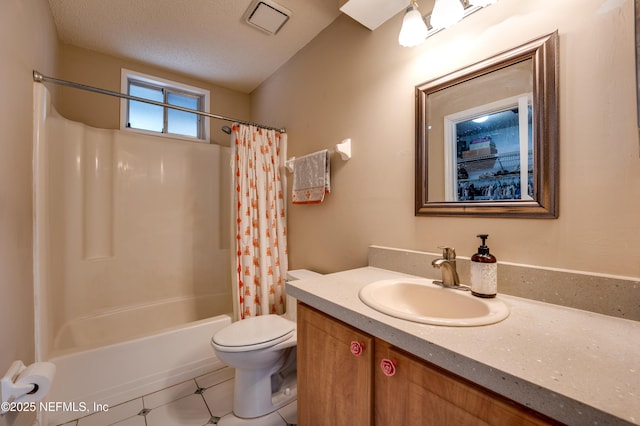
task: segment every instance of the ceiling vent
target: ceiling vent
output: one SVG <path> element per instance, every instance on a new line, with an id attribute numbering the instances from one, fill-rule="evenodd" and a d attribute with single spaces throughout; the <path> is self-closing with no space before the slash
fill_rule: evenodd
<path id="1" fill-rule="evenodd" d="M 287 9 L 271 0 L 258 0 L 253 2 L 252 2 L 245 15 L 245 19 L 248 24 L 265 32 L 271 34 L 276 34 L 288 20 L 292 13 Z"/>

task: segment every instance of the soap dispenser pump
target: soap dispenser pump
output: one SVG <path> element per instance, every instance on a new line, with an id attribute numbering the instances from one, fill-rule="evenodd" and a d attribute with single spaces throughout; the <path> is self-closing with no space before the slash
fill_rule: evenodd
<path id="1" fill-rule="evenodd" d="M 486 240 L 489 234 L 478 234 L 477 236 L 482 240 L 482 244 L 478 247 L 478 251 L 471 258 L 470 275 L 471 291 L 474 296 L 486 298 L 492 298 L 496 296 L 497 292 L 497 258 L 491 254 L 489 248 L 486 244 Z"/>

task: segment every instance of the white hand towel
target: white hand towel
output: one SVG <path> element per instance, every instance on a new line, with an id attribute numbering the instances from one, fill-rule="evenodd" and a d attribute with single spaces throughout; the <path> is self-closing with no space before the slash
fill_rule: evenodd
<path id="1" fill-rule="evenodd" d="M 294 160 L 293 165 L 293 183 L 292 204 L 306 204 L 321 203 L 324 199 L 325 194 L 330 193 L 330 165 L 329 152 L 327 149 L 303 156 Z"/>

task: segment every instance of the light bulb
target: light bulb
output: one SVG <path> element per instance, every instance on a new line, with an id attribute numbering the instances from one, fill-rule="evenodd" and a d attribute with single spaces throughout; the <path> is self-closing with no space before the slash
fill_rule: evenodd
<path id="1" fill-rule="evenodd" d="M 426 38 L 428 31 L 427 27 L 416 5 L 412 4 L 406 9 L 401 29 L 399 34 L 398 41 L 401 46 L 408 47 L 413 47 L 422 43 Z"/>
<path id="2" fill-rule="evenodd" d="M 464 8 L 462 4 L 459 0 L 437 0 L 431 15 L 431 25 L 435 28 L 447 28 L 461 20 L 464 14 Z"/>

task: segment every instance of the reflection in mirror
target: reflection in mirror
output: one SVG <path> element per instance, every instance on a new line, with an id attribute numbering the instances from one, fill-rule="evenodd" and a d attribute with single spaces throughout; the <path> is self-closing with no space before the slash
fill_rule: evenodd
<path id="1" fill-rule="evenodd" d="M 531 93 L 503 100 L 445 117 L 445 201 L 524 200 L 533 200 L 533 162 Z"/>
<path id="2" fill-rule="evenodd" d="M 417 87 L 416 215 L 458 215 L 532 217 L 557 217 L 556 198 L 557 152 L 556 41 L 555 33 L 459 71 Z"/>

